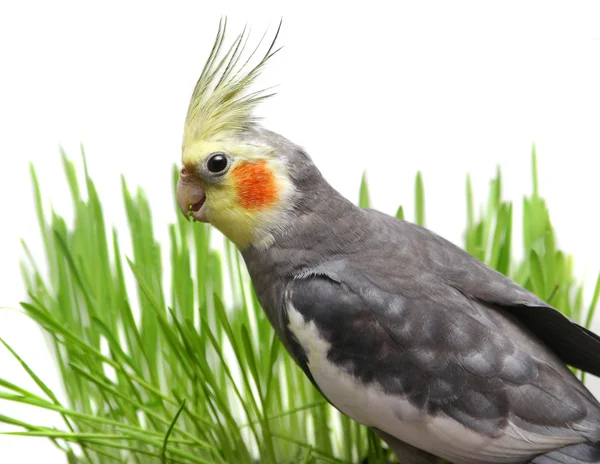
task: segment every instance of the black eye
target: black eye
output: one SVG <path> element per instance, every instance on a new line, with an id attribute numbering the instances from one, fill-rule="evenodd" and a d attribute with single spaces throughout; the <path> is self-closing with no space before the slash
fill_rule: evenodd
<path id="1" fill-rule="evenodd" d="M 207 163 L 207 167 L 210 172 L 215 173 L 219 173 L 223 171 L 227 168 L 228 161 L 225 155 L 221 153 L 217 153 L 212 155 L 209 159 Z"/>

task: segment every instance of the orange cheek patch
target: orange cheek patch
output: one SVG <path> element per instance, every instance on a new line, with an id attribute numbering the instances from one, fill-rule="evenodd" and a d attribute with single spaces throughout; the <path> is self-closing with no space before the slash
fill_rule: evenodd
<path id="1" fill-rule="evenodd" d="M 251 163 L 249 161 L 239 165 L 232 170 L 232 175 L 236 182 L 236 190 L 241 206 L 247 209 L 261 209 L 274 203 L 277 199 L 277 187 L 275 177 L 271 170 L 267 167 L 265 160 Z"/>

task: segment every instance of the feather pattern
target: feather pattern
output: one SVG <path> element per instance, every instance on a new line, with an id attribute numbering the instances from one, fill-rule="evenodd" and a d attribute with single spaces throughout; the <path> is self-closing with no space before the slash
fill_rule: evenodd
<path id="1" fill-rule="evenodd" d="M 257 104 L 275 94 L 266 89 L 251 92 L 247 92 L 269 59 L 281 49 L 276 47 L 276 42 L 281 26 L 281 21 L 270 45 L 258 63 L 251 66 L 253 59 L 257 54 L 266 34 L 261 39 L 246 59 L 242 61 L 250 34 L 248 28 L 244 28 L 226 51 L 224 46 L 228 20 L 222 19 L 211 51 L 193 91 L 184 126 L 183 150 L 197 142 L 211 139 L 223 134 L 242 132 L 252 126 L 258 119 L 252 114 Z"/>
<path id="2" fill-rule="evenodd" d="M 284 345 L 324 396 L 344 413 L 382 433 L 393 449 L 414 454 L 414 448 L 425 451 L 417 457 L 422 463 L 438 456 L 463 464 L 490 462 L 588 463 L 597 462 L 600 451 L 600 404 L 566 367 L 567 363 L 592 373 L 600 373 L 600 338 L 574 323 L 529 292 L 431 231 L 371 210 L 360 209 L 341 196 L 315 170 L 301 149 L 286 150 L 278 135 L 264 134 L 280 157 L 288 160 L 289 172 L 297 192 L 293 200 L 295 214 L 284 233 L 273 232 L 273 245 L 266 250 L 250 247 L 242 251 L 260 301 Z"/>

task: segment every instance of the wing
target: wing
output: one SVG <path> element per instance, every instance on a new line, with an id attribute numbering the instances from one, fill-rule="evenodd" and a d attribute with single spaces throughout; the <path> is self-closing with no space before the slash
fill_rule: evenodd
<path id="1" fill-rule="evenodd" d="M 469 298 L 451 286 L 445 286 L 443 291 L 430 282 L 425 282 L 417 289 L 409 287 L 392 292 L 377 284 L 372 275 L 367 277 L 346 262 L 341 265 L 332 264 L 327 270 L 316 269 L 289 283 L 284 297 L 290 338 L 302 349 L 306 367 L 325 396 L 340 410 L 358 421 L 379 429 L 413 446 L 457 462 L 500 461 L 508 456 L 518 459 L 528 459 L 538 454 L 570 444 L 600 438 L 598 409 L 592 398 L 565 366 L 540 342 L 534 339 L 509 317 L 500 317 L 485 305 Z"/>
<path id="2" fill-rule="evenodd" d="M 600 377 L 600 336 L 575 323 L 532 293 L 521 287 L 505 276 L 487 266 L 463 250 L 432 232 L 408 222 L 398 220 L 369 209 L 366 214 L 373 216 L 372 221 L 377 221 L 381 226 L 374 234 L 374 247 L 367 251 L 367 262 L 372 262 L 375 275 L 400 266 L 404 266 L 415 277 L 424 277 L 426 281 L 442 282 L 462 293 L 469 298 L 483 303 L 502 312 L 507 312 L 547 345 L 564 363 Z M 399 277 L 406 282 L 408 276 L 402 274 L 402 269 Z M 381 250 L 382 243 L 385 250 Z"/>

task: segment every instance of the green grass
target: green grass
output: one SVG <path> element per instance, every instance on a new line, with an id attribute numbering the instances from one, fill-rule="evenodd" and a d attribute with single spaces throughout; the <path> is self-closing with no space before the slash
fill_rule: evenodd
<path id="1" fill-rule="evenodd" d="M 57 212 L 42 210 L 42 194 L 35 170 L 31 168 L 38 219 L 50 272 L 42 274 L 39 270 L 40 257 L 32 257 L 25 245 L 24 278 L 29 291 L 27 301 L 22 303 L 23 312 L 45 330 L 68 398 L 63 403 L 5 342 L 4 347 L 18 360 L 39 389 L 28 391 L 0 377 L 0 399 L 53 411 L 65 424 L 56 430 L 0 415 L 0 421 L 15 426 L 13 434 L 48 438 L 64 451 L 69 462 L 94 463 L 336 463 L 357 462 L 382 463 L 392 458 L 373 433 L 346 418 L 329 406 L 285 353 L 258 303 L 237 250 L 228 242 L 221 250 L 210 247 L 211 229 L 203 224 L 187 223 L 180 214 L 176 223 L 169 225 L 170 244 L 159 244 L 153 233 L 150 206 L 142 190 L 131 191 L 123 179 L 122 190 L 133 254 L 126 258 L 121 251 L 122 238 L 107 225 L 95 187 L 86 167 L 81 178 L 63 153 L 64 168 L 74 202 L 74 223 L 69 226 Z M 577 321 L 589 327 L 600 292 L 600 274 L 591 303 L 584 305 L 582 285 L 573 274 L 573 257 L 558 249 L 546 204 L 538 191 L 534 152 L 533 158 L 533 193 L 523 199 L 524 261 L 514 262 L 512 203 L 502 200 L 500 171 L 491 183 L 488 204 L 477 213 L 471 183 L 467 177 L 466 190 L 468 221 L 465 234 L 466 250 L 528 288 Z M 415 223 L 425 223 L 424 181 L 418 173 L 415 184 Z M 359 204 L 365 208 L 371 202 L 365 177 L 360 187 Z M 164 268 L 171 268 L 171 280 L 165 281 Z M 133 276 L 136 288 L 129 288 L 125 281 Z M 402 206 L 396 216 L 404 218 Z"/>

